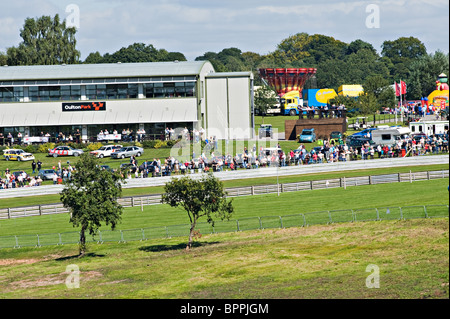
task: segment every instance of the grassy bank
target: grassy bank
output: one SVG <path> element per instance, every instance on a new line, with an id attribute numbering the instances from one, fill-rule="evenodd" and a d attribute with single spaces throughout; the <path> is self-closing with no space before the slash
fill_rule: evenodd
<path id="1" fill-rule="evenodd" d="M 406 298 L 449 298 L 448 288 L 449 276 L 449 228 L 448 219 L 421 219 L 419 220 L 366 222 L 347 224 L 338 224 L 285 229 L 253 231 L 203 236 L 189 253 L 183 249 L 185 241 L 180 238 L 100 245 L 95 246 L 87 256 L 81 259 L 76 258 L 77 249 L 75 245 L 35 248 L 0 250 L 0 298 L 181 298 L 194 299 L 217 298 L 313 299 Z M 80 288 L 68 289 L 64 283 L 67 277 L 66 266 L 77 264 L 80 271 Z M 367 265 L 376 265 L 380 271 L 380 289 L 370 289 L 366 287 Z M 174 309 L 165 309 L 172 314 L 177 314 Z"/>
<path id="2" fill-rule="evenodd" d="M 252 217 L 275 216 L 331 210 L 356 209 L 423 205 L 448 204 L 447 179 L 407 183 L 382 184 L 343 188 L 283 193 L 278 198 L 277 194 L 249 196 L 234 198 L 233 203 L 235 211 L 231 219 L 240 219 Z M 122 222 L 117 226 L 117 230 L 138 229 L 150 227 L 188 224 L 189 220 L 186 213 L 181 209 L 176 209 L 166 205 L 155 205 L 153 206 L 144 206 L 142 212 L 140 207 L 126 208 L 122 217 Z M 69 214 L 56 214 L 12 219 L 8 220 L 0 220 L 0 236 L 27 235 L 70 232 L 75 230 L 69 222 Z M 103 226 L 102 230 L 110 229 Z"/>

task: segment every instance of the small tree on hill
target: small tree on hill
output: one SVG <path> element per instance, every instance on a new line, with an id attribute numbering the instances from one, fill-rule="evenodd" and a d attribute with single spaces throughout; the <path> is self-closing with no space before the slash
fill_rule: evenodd
<path id="1" fill-rule="evenodd" d="M 187 213 L 191 223 L 189 239 L 186 249 L 189 250 L 192 246 L 193 239 L 197 223 L 200 218 L 206 216 L 208 223 L 214 225 L 214 217 L 222 220 L 230 218 L 234 210 L 232 204 L 232 200 L 228 201 L 221 181 L 216 178 L 211 173 L 203 176 L 200 180 L 194 180 L 187 176 L 182 178 L 174 179 L 167 183 L 164 188 L 165 192 L 162 196 L 161 202 L 168 204 L 173 207 L 182 207 Z"/>
<path id="2" fill-rule="evenodd" d="M 76 169 L 69 181 L 65 182 L 64 190 L 60 193 L 63 206 L 69 209 L 71 215 L 70 220 L 74 227 L 81 227 L 80 231 L 79 254 L 80 257 L 84 255 L 86 251 L 86 239 L 85 232 L 88 231 L 90 235 L 94 236 L 103 221 L 107 225 L 111 224 L 113 230 L 119 221 L 120 222 L 123 208 L 117 201 L 121 194 L 121 182 L 123 182 L 123 178 L 118 172 L 111 172 L 100 167 L 98 159 L 84 152 L 76 165 Z"/>

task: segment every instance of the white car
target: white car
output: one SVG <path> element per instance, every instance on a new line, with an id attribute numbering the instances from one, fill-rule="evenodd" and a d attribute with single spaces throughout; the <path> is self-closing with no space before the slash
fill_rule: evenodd
<path id="1" fill-rule="evenodd" d="M 108 145 L 100 147 L 98 150 L 92 151 L 89 153 L 99 158 L 101 158 L 111 156 L 111 154 L 122 148 L 122 145 Z"/>

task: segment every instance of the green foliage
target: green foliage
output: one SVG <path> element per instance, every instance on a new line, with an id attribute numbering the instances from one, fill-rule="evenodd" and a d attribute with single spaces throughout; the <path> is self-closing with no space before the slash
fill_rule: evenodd
<path id="1" fill-rule="evenodd" d="M 40 145 L 38 148 L 37 152 L 42 153 L 47 153 L 48 151 L 48 149 L 53 149 L 55 147 L 55 143 L 48 142 L 50 143 L 45 143 Z"/>
<path id="2" fill-rule="evenodd" d="M 264 115 L 269 107 L 276 104 L 278 102 L 276 96 L 276 94 L 273 89 L 265 85 L 263 85 L 257 90 L 255 90 L 254 97 L 254 101 L 255 109 L 259 109 L 260 113 Z"/>
<path id="3" fill-rule="evenodd" d="M 121 194 L 122 190 L 121 183 L 123 179 L 119 173 L 102 170 L 97 159 L 86 153 L 81 155 L 71 179 L 65 182 L 65 186 L 60 195 L 60 199 L 64 206 L 70 210 L 70 221 L 74 227 L 81 227 L 80 234 L 80 255 L 84 254 L 86 250 L 85 231 L 88 231 L 90 235 L 94 236 L 103 221 L 113 229 L 120 221 L 123 208 L 117 201 Z"/>
<path id="4" fill-rule="evenodd" d="M 151 62 L 168 61 L 172 61 L 176 60 L 181 61 L 186 61 L 186 57 L 180 52 L 169 52 L 164 49 L 156 49 L 152 44 L 146 45 L 143 43 L 134 43 L 127 47 L 123 47 L 117 51 L 111 54 L 107 53 L 102 56 L 97 52 L 89 54 L 84 63 L 115 63 L 119 62 L 124 63 Z"/>
<path id="5" fill-rule="evenodd" d="M 72 27 L 66 27 L 65 19 L 61 22 L 58 14 L 53 18 L 47 15 L 36 19 L 30 18 L 26 19 L 23 27 L 20 31 L 20 35 L 23 40 L 18 47 L 11 47 L 7 49 L 7 65 L 40 65 L 71 64 L 78 63 L 81 54 L 76 48 L 76 41 L 75 36 L 76 32 L 76 28 Z"/>
<path id="6" fill-rule="evenodd" d="M 226 195 L 222 182 L 210 173 L 197 180 L 192 179 L 188 176 L 182 177 L 177 179 L 173 179 L 165 185 L 164 189 L 165 193 L 162 196 L 162 203 L 168 204 L 172 207 L 181 207 L 187 212 L 191 225 L 189 240 L 187 249 L 191 248 L 195 227 L 200 217 L 206 217 L 208 223 L 214 225 L 214 219 L 219 218 L 222 220 L 230 218 L 234 210 L 232 200 L 228 201 Z"/>
<path id="7" fill-rule="evenodd" d="M 98 149 L 103 146 L 103 144 L 99 142 L 95 143 L 90 143 L 87 147 L 88 151 L 93 151 Z"/>

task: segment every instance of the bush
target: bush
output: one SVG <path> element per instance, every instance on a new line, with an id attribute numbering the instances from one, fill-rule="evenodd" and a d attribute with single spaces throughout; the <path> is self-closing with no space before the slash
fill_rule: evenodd
<path id="1" fill-rule="evenodd" d="M 48 142 L 50 143 L 45 143 L 40 145 L 37 150 L 38 153 L 48 153 L 48 149 L 53 149 L 55 147 L 55 143 Z"/>
<path id="2" fill-rule="evenodd" d="M 92 143 L 87 146 L 87 148 L 89 151 L 93 151 L 98 149 L 103 146 L 103 144 L 99 142 L 95 143 Z"/>
<path id="3" fill-rule="evenodd" d="M 31 144 L 22 149 L 26 152 L 30 153 L 34 153 L 38 151 L 38 146 L 36 146 Z"/>
<path id="4" fill-rule="evenodd" d="M 165 141 L 157 141 L 155 145 L 154 146 L 155 149 L 164 148 L 168 147 L 167 146 L 167 142 Z"/>

